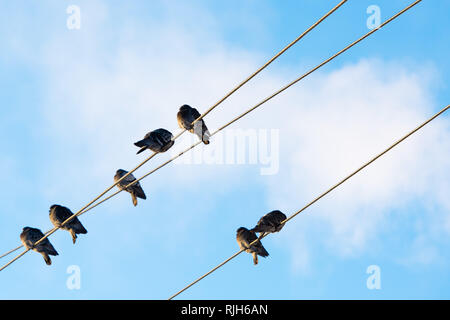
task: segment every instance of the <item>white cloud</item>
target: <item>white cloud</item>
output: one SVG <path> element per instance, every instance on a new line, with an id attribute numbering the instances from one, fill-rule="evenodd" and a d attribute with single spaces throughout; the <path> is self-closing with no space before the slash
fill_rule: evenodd
<path id="1" fill-rule="evenodd" d="M 55 152 L 47 167 L 44 187 L 49 198 L 69 188 L 85 198 L 85 176 L 90 176 L 95 187 L 104 187 L 105 176 L 111 176 L 119 164 L 138 163 L 133 142 L 150 130 L 163 127 L 177 133 L 175 114 L 180 104 L 189 103 L 203 111 L 254 70 L 262 60 L 259 54 L 232 47 L 207 30 L 216 27 L 204 12 L 195 25 L 177 24 L 178 9 L 165 22 L 142 29 L 137 22 L 124 19 L 116 27 L 115 46 L 103 38 L 102 22 L 108 21 L 108 11 L 97 1 L 94 10 L 83 8 L 80 34 L 63 30 L 43 44 L 42 60 L 48 71 L 46 116 L 48 133 L 54 140 Z M 281 147 L 280 174 L 266 178 L 270 203 L 284 211 L 295 210 L 343 177 L 433 113 L 434 104 L 428 88 L 433 70 L 416 67 L 411 71 L 401 67 L 403 63 L 363 60 L 330 73 L 320 72 L 304 81 L 239 123 L 242 128 L 280 128 Z M 314 239 L 334 253 L 346 256 L 363 252 L 370 241 L 375 241 L 393 210 L 414 202 L 422 204 L 432 203 L 425 215 L 430 216 L 437 211 L 439 216 L 432 219 L 427 228 L 436 228 L 435 221 L 441 221 L 437 228 L 443 232 L 450 233 L 449 201 L 449 124 L 441 120 L 437 120 L 320 202 L 305 222 L 316 227 L 286 228 L 286 234 L 292 241 L 293 264 L 296 269 L 307 270 L 311 259 L 307 243 L 294 234 L 300 231 L 311 234 L 321 232 Z M 291 80 L 292 74 L 266 72 L 206 118 L 209 128 L 215 128 Z M 226 187 L 237 181 L 226 178 L 229 168 L 208 166 L 199 170 L 186 170 L 173 165 L 164 176 L 167 184 L 190 187 L 213 178 Z M 60 176 L 63 171 L 68 185 L 51 188 L 51 178 Z M 101 20 L 85 18 L 100 11 Z M 149 182 L 146 186 L 151 194 L 157 187 Z"/>
<path id="2" fill-rule="evenodd" d="M 429 70 L 406 71 L 401 65 L 372 60 L 364 60 L 328 74 L 321 74 L 312 82 L 308 82 L 299 90 L 293 90 L 286 99 L 299 102 L 289 110 L 289 118 L 285 120 L 284 144 L 281 165 L 284 172 L 276 179 L 271 179 L 268 186 L 271 190 L 273 204 L 280 206 L 297 202 L 299 208 L 349 174 L 434 113 L 434 106 L 428 90 Z M 446 120 L 438 119 L 357 175 L 316 205 L 312 220 L 322 226 L 320 236 L 315 239 L 340 255 L 353 255 L 366 251 L 368 243 L 376 243 L 383 230 L 383 224 L 387 222 L 396 209 L 406 208 L 406 204 L 426 205 L 430 202 L 434 204 L 423 214 L 431 219 L 426 228 L 437 228 L 444 232 L 433 216 L 439 215 L 440 219 L 448 220 L 450 207 L 444 195 L 449 193 L 449 174 L 450 128 Z M 278 184 L 285 184 L 290 187 L 280 189 Z M 292 251 L 302 251 L 301 247 Z"/>

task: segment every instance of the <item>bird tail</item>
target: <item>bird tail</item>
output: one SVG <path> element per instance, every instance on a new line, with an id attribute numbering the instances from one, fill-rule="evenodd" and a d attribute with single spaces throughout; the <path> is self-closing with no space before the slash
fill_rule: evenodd
<path id="1" fill-rule="evenodd" d="M 258 263 L 258 257 L 257 253 L 253 253 L 253 261 L 254 265 L 257 265 Z"/>
<path id="2" fill-rule="evenodd" d="M 139 154 L 148 148 L 145 146 L 141 148 L 136 154 Z"/>
<path id="3" fill-rule="evenodd" d="M 72 237 L 73 243 L 74 245 L 76 242 L 77 237 L 76 233 L 74 229 L 71 229 L 70 232 Z"/>
<path id="4" fill-rule="evenodd" d="M 209 140 L 210 138 L 210 134 L 207 128 L 203 133 L 202 140 L 205 145 L 207 145 L 211 142 Z M 206 129 L 206 126 L 205 127 Z"/>
<path id="5" fill-rule="evenodd" d="M 139 141 L 135 143 L 134 144 L 134 145 L 141 148 L 137 153 L 138 154 L 139 154 L 145 150 L 146 150 L 147 146 L 146 147 L 145 139 Z"/>
<path id="6" fill-rule="evenodd" d="M 133 144 L 136 146 L 139 147 L 144 147 L 145 145 L 145 139 L 139 141 Z"/>
<path id="7" fill-rule="evenodd" d="M 134 192 L 131 192 L 132 201 L 134 206 L 137 206 L 137 198 Z"/>
<path id="8" fill-rule="evenodd" d="M 263 229 L 262 226 L 258 225 L 256 226 L 249 231 L 251 231 L 256 233 L 260 233 L 265 231 Z"/>
<path id="9" fill-rule="evenodd" d="M 52 263 L 51 259 L 47 253 L 42 253 L 44 259 L 46 264 L 49 265 L 53 264 Z"/>

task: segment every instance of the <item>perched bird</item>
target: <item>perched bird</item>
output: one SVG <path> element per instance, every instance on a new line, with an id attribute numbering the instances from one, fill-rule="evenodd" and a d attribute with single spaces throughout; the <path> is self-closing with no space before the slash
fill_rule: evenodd
<path id="1" fill-rule="evenodd" d="M 283 227 L 285 225 L 280 223 L 287 219 L 286 215 L 280 211 L 279 210 L 275 210 L 270 212 L 265 215 L 259 220 L 257 224 L 251 231 L 260 233 L 260 235 L 259 240 L 263 237 L 265 233 L 270 233 L 279 232 Z"/>
<path id="2" fill-rule="evenodd" d="M 142 152 L 147 149 L 149 149 L 155 152 L 164 152 L 173 146 L 174 142 L 172 139 L 173 137 L 172 133 L 167 130 L 161 128 L 148 133 L 147 133 L 143 139 L 135 143 L 136 146 L 142 148 L 136 153 L 138 154 Z"/>
<path id="3" fill-rule="evenodd" d="M 177 114 L 177 118 L 180 128 L 185 129 L 192 133 L 196 134 L 203 143 L 207 145 L 209 142 L 210 134 L 207 128 L 203 119 L 200 120 L 193 124 L 192 124 L 195 120 L 201 116 L 197 109 L 193 108 L 188 105 L 184 105 L 180 107 L 180 108 Z"/>
<path id="4" fill-rule="evenodd" d="M 254 265 L 258 265 L 258 255 L 265 257 L 269 256 L 269 254 L 263 246 L 259 240 L 250 246 L 250 243 L 258 239 L 254 231 L 249 230 L 244 227 L 240 227 L 237 231 L 237 235 L 236 238 L 240 248 L 253 255 L 253 259 Z"/>
<path id="5" fill-rule="evenodd" d="M 70 232 L 72 236 L 73 243 L 76 244 L 77 234 L 85 234 L 88 232 L 81 223 L 77 217 L 75 217 L 64 225 L 62 226 L 60 225 L 74 214 L 66 207 L 58 205 L 51 205 L 49 212 L 49 216 L 52 223 L 55 227 L 59 227 Z"/>
<path id="6" fill-rule="evenodd" d="M 131 183 L 137 179 L 132 175 L 134 174 L 130 174 L 127 176 L 117 184 L 118 188 L 121 190 L 127 191 L 131 194 L 132 200 L 134 206 L 137 206 L 137 198 L 146 199 L 146 196 L 139 182 L 137 182 L 132 185 L 128 187 L 127 186 Z M 122 169 L 118 169 L 114 177 L 114 181 L 116 182 L 128 173 L 129 172 Z"/>
<path id="7" fill-rule="evenodd" d="M 49 255 L 57 256 L 58 252 L 54 248 L 48 239 L 48 238 L 45 239 L 36 246 L 34 244 L 44 236 L 41 230 L 34 228 L 28 227 L 24 227 L 22 233 L 20 234 L 20 238 L 24 246 L 28 249 L 36 251 L 42 255 L 47 265 L 51 265 L 52 262 Z"/>

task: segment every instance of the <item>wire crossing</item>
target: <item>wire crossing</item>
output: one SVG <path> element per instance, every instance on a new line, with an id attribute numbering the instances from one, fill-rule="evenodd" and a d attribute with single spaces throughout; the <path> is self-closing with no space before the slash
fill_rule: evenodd
<path id="1" fill-rule="evenodd" d="M 383 151 L 374 157 L 357 169 L 340 181 L 321 194 L 298 211 L 293 214 L 288 218 L 284 220 L 281 224 L 285 224 L 292 219 L 312 205 L 337 188 L 358 173 L 371 164 L 405 140 L 412 135 L 421 129 L 432 121 L 444 113 L 450 108 L 450 105 L 447 106 L 420 125 L 395 142 Z M 171 300 L 197 283 L 236 257 L 244 251 L 244 249 L 241 249 L 223 262 L 218 265 L 196 280 L 191 283 L 175 294 L 171 296 L 168 300 Z M 249 244 L 249 247 L 258 241 L 258 238 Z M 268 235 L 266 232 L 261 238 L 261 239 Z"/>
<path id="2" fill-rule="evenodd" d="M 202 115 L 193 122 L 194 123 L 200 120 L 248 82 L 263 70 L 285 52 L 299 41 L 329 16 L 344 4 L 348 0 L 343 0 L 322 17 L 293 41 L 279 52 L 255 72 L 234 88 L 215 104 L 211 107 Z M 154 153 L 136 167 L 123 176 L 111 186 L 73 215 L 66 220 L 58 227 L 56 227 L 47 232 L 42 238 L 35 243 L 36 246 L 43 241 L 67 223 L 76 217 L 77 217 L 116 195 L 121 192 L 121 190 L 108 197 L 104 200 L 89 208 L 92 205 L 128 176 L 141 167 L 156 155 L 156 153 Z M 29 251 L 29 248 L 2 267 L 0 271 L 4 270 L 8 266 Z M 22 245 L 0 256 L 0 259 L 21 248 L 24 245 Z M 183 134 L 186 130 L 184 129 L 171 140 L 175 140 Z M 198 143 L 187 150 L 187 151 L 199 144 Z M 140 179 L 131 184 L 137 183 Z M 154 170 L 150 173 L 152 173 L 157 170 Z M 163 166 L 168 163 L 167 161 Z M 161 166 L 156 169 L 162 168 Z M 149 176 L 148 174 L 143 177 Z M 183 151 L 180 156 L 184 153 Z"/>

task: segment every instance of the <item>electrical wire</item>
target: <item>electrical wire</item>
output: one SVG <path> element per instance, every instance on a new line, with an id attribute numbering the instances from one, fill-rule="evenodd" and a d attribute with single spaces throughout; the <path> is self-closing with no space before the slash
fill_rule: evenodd
<path id="1" fill-rule="evenodd" d="M 328 189 L 306 205 L 301 209 L 293 214 L 282 222 L 281 221 L 282 226 L 312 205 L 344 183 L 352 177 L 368 166 L 402 142 L 429 123 L 441 115 L 449 109 L 450 105 L 448 105 L 437 113 L 420 125 L 398 140 L 364 164 L 340 181 Z M 170 297 L 168 300 L 171 300 L 197 283 L 236 257 L 244 251 L 244 249 L 241 249 L 223 262 L 218 265 Z M 248 247 L 259 241 L 268 235 L 267 233 L 258 239 L 255 240 L 248 245 Z"/>
<path id="2" fill-rule="evenodd" d="M 280 56 L 300 40 L 340 7 L 348 0 L 343 0 L 306 30 L 302 34 L 280 51 L 256 71 L 242 82 L 225 95 L 225 96 L 212 106 L 209 109 L 193 122 L 193 124 L 202 119 L 209 113 L 219 105 L 253 78 L 268 66 Z M 56 227 L 45 233 L 44 237 L 37 241 L 35 245 L 39 244 L 64 225 L 73 219 L 90 210 L 89 207 L 93 204 L 113 188 L 125 178 L 141 167 L 157 154 L 153 152 L 153 154 L 132 170 L 122 177 L 93 200 L 86 205 L 76 213 L 63 222 L 59 227 Z M 2 267 L 0 272 L 23 255 L 30 250 L 27 250 Z M 9 251 L 1 256 L 0 259 L 21 248 L 23 245 Z M 92 208 L 105 201 L 111 198 L 120 192 L 120 191 L 108 197 L 104 200 L 93 206 Z M 186 130 L 184 129 L 175 136 L 172 140 L 175 140 L 183 134 Z"/>

